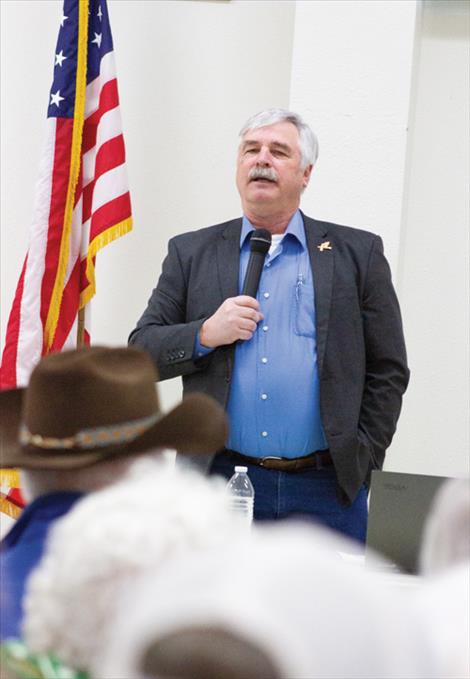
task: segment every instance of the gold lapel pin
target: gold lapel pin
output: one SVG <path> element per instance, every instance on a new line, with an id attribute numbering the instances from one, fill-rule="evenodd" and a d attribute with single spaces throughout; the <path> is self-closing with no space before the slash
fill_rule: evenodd
<path id="1" fill-rule="evenodd" d="M 330 241 L 326 241 L 317 246 L 317 247 L 321 253 L 322 252 L 325 250 L 332 250 L 332 248 L 330 244 Z"/>

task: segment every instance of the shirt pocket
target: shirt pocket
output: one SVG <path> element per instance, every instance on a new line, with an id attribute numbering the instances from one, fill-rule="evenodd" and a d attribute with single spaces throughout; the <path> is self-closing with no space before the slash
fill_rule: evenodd
<path id="1" fill-rule="evenodd" d="M 301 280 L 296 282 L 295 291 L 295 302 L 294 325 L 294 331 L 296 335 L 305 337 L 314 338 L 316 333 L 315 327 L 314 296 L 313 287 Z"/>

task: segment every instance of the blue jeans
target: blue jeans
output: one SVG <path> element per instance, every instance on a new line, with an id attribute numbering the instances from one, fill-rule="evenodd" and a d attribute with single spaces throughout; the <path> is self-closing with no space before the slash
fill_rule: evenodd
<path id="1" fill-rule="evenodd" d="M 237 462 L 236 458 L 222 451 L 216 455 L 210 469 L 210 475 L 220 475 L 228 480 L 233 474 L 235 464 L 242 464 L 248 467 L 248 475 L 254 487 L 255 492 L 254 517 L 255 521 L 265 521 L 290 518 L 308 519 L 324 525 L 362 543 L 365 542 L 367 526 L 367 488 L 363 486 L 351 506 L 343 506 L 338 499 L 336 475 L 333 466 L 318 470 L 306 470 L 291 472 L 268 470 L 253 464 Z"/>

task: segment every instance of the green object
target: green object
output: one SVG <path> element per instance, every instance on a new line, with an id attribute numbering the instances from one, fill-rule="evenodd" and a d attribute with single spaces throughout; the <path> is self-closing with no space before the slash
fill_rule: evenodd
<path id="1" fill-rule="evenodd" d="M 64 665 L 51 654 L 36 654 L 30 653 L 26 645 L 21 640 L 10 640 L 3 643 L 0 647 L 0 664 L 8 679 L 43 679 L 90 679 L 86 673 L 76 671 Z"/>

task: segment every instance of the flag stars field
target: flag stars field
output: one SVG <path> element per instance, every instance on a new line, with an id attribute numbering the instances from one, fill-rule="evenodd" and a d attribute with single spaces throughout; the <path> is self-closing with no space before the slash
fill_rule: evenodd
<path id="1" fill-rule="evenodd" d="M 101 33 L 99 34 L 95 32 L 95 34 L 94 32 L 95 38 L 90 42 L 97 44 L 97 45 L 99 49 L 101 45 L 102 35 Z"/>
<path id="2" fill-rule="evenodd" d="M 55 104 L 58 108 L 60 105 L 60 101 L 64 101 L 64 97 L 60 96 L 60 90 L 58 90 L 55 94 L 51 93 L 51 100 L 50 105 L 51 105 Z"/>
<path id="3" fill-rule="evenodd" d="M 55 65 L 53 66 L 57 66 L 58 65 L 62 67 L 62 62 L 68 58 L 63 55 L 63 50 L 62 50 L 57 54 L 55 56 Z"/>

